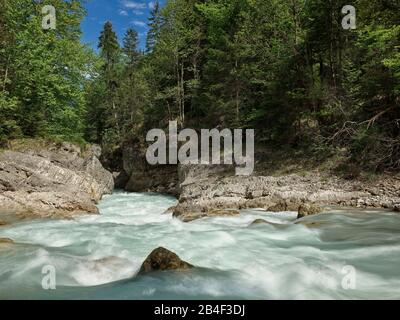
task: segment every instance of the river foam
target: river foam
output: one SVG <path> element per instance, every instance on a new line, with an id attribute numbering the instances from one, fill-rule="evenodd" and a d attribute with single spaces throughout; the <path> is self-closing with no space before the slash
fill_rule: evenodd
<path id="1" fill-rule="evenodd" d="M 309 228 L 301 224 L 293 224 L 297 213 L 268 213 L 258 210 L 244 210 L 238 217 L 215 217 L 184 223 L 163 212 L 176 203 L 176 199 L 164 195 L 117 192 L 113 195 L 107 196 L 98 204 L 102 215 L 83 216 L 74 220 L 41 220 L 20 222 L 0 229 L 0 237 L 12 238 L 17 243 L 10 249 L 0 249 L 0 298 L 45 299 L 176 299 L 237 299 L 400 299 L 400 215 L 384 211 L 334 210 L 330 213 L 307 218 L 306 222 L 316 222 L 318 227 Z M 182 272 L 165 272 L 136 276 L 142 262 L 151 251 L 158 246 L 163 246 L 175 252 L 183 259 L 200 268 Z M 43 278 L 42 269 L 46 265 L 55 266 L 57 290 L 42 290 L 41 283 Z M 354 287 L 346 288 L 343 284 L 346 279 L 346 266 L 355 269 Z M 263 219 L 278 225 L 265 224 L 250 225 L 256 219 Z"/>

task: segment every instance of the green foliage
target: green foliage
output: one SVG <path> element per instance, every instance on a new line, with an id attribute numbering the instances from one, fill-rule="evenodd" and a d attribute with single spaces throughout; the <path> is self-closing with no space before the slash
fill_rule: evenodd
<path id="1" fill-rule="evenodd" d="M 42 16 L 41 9 L 44 4 L 51 4 L 47 1 L 9 0 L 3 4 L 5 10 L 1 12 L 2 30 L 4 31 L 1 36 L 4 46 L 0 52 L 1 66 L 0 70 L 3 92 L 0 99 L 2 104 L 1 109 L 6 109 L 1 118 L 1 135 L 5 138 L 13 138 L 16 134 L 34 137 L 39 136 L 50 136 L 71 139 L 82 137 L 84 128 L 83 117 L 85 106 L 83 86 L 86 80 L 85 75 L 88 69 L 90 53 L 80 42 L 80 22 L 84 15 L 84 10 L 80 1 L 75 0 L 68 2 L 57 0 L 50 3 L 57 8 L 57 26 L 55 30 L 42 30 Z"/>
<path id="2" fill-rule="evenodd" d="M 355 163 L 373 169 L 400 168 L 400 2 L 395 0 L 354 0 L 353 4 L 357 10 L 357 30 L 345 30 L 341 27 L 343 6 L 349 4 L 344 0 L 207 0 L 168 0 L 162 9 L 157 2 L 150 15 L 145 54 L 138 49 L 138 33 L 132 29 L 127 29 L 121 49 L 110 21 L 105 24 L 99 38 L 99 56 L 80 44 L 80 21 L 85 13 L 80 0 L 61 1 L 0 0 L 0 143 L 19 136 L 50 136 L 62 139 L 83 139 L 102 143 L 111 155 L 127 140 L 143 137 L 148 129 L 167 126 L 169 120 L 178 120 L 180 127 L 204 128 L 209 127 L 251 127 L 256 129 L 259 142 L 318 155 L 318 159 L 341 152 Z M 57 30 L 41 29 L 41 8 L 44 3 L 57 6 Z"/>

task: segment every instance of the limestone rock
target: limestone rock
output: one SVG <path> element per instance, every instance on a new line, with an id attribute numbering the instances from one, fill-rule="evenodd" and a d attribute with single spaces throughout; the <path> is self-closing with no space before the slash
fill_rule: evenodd
<path id="1" fill-rule="evenodd" d="M 139 273 L 143 273 L 155 271 L 174 270 L 181 270 L 193 268 L 192 265 L 182 260 L 174 253 L 162 247 L 160 247 L 153 250 L 143 263 L 139 272 Z"/>
<path id="2" fill-rule="evenodd" d="M 239 210 L 233 209 L 214 209 L 207 212 L 207 216 L 235 216 L 240 214 Z"/>
<path id="3" fill-rule="evenodd" d="M 295 211 L 297 211 L 300 205 L 299 201 L 293 200 L 281 200 L 276 204 L 268 208 L 267 211 L 276 212 Z"/>
<path id="4" fill-rule="evenodd" d="M 0 213 L 23 215 L 25 217 L 70 217 L 77 214 L 88 213 L 99 213 L 95 205 L 103 195 L 112 192 L 114 185 L 112 174 L 105 170 L 96 156 L 100 151 L 96 150 L 83 155 L 80 148 L 69 143 L 63 143 L 60 145 L 52 144 L 36 149 L 30 149 L 26 147 L 22 150 L 7 150 L 0 153 Z"/>
<path id="5" fill-rule="evenodd" d="M 298 214 L 297 218 L 299 219 L 304 217 L 306 216 L 318 214 L 322 212 L 323 212 L 322 208 L 319 206 L 315 204 L 311 203 L 303 203 L 305 204 L 301 204 L 298 210 Z"/>

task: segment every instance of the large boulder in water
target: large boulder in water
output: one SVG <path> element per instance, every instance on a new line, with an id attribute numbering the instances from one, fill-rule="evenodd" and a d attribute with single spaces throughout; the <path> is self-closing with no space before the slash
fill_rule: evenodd
<path id="1" fill-rule="evenodd" d="M 322 208 L 319 206 L 315 204 L 311 203 L 305 203 L 301 204 L 298 210 L 298 214 L 297 218 L 299 219 L 304 217 L 306 216 L 318 214 L 323 212 Z"/>
<path id="2" fill-rule="evenodd" d="M 180 259 L 178 255 L 162 247 L 160 247 L 153 250 L 143 263 L 139 272 L 139 273 L 143 273 L 155 271 L 172 270 L 180 270 L 189 269 L 193 267 L 192 265 Z"/>

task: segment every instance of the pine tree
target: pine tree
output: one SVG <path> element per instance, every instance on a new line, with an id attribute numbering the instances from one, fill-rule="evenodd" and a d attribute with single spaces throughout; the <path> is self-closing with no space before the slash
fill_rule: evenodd
<path id="1" fill-rule="evenodd" d="M 101 50 L 101 56 L 104 61 L 104 73 L 103 77 L 106 83 L 107 89 L 107 104 L 105 110 L 106 114 L 103 116 L 107 117 L 109 125 L 108 135 L 114 137 L 115 135 L 119 136 L 120 132 L 120 126 L 118 120 L 118 111 L 115 103 L 118 77 L 117 72 L 117 64 L 119 61 L 120 53 L 120 49 L 116 33 L 113 30 L 112 25 L 110 21 L 106 22 L 99 38 L 99 42 L 98 46 Z M 111 108 L 112 112 L 111 117 L 107 115 L 107 114 Z"/>
<path id="2" fill-rule="evenodd" d="M 117 36 L 113 29 L 111 22 L 107 21 L 104 26 L 103 30 L 100 35 L 99 40 L 98 48 L 101 49 L 101 55 L 105 61 L 107 67 L 111 68 L 116 64 L 118 57 L 119 50 L 119 46 Z"/>
<path id="3" fill-rule="evenodd" d="M 159 1 L 156 1 L 156 2 L 153 9 L 151 10 L 149 20 L 148 27 L 149 25 L 149 30 L 147 34 L 146 43 L 146 52 L 149 52 L 148 53 L 152 52 L 155 46 L 157 40 L 159 36 L 161 27 L 162 25 L 162 19 L 160 9 Z"/>
<path id="4" fill-rule="evenodd" d="M 139 61 L 140 53 L 138 49 L 138 34 L 136 30 L 129 28 L 131 29 L 128 29 L 124 37 L 123 42 L 123 51 L 126 56 L 128 60 L 128 66 L 131 68 L 135 67 Z"/>

